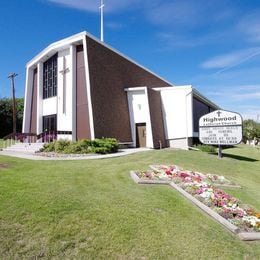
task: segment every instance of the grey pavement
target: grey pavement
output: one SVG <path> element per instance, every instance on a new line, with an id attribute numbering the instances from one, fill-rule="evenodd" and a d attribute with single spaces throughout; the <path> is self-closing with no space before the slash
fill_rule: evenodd
<path id="1" fill-rule="evenodd" d="M 102 154 L 96 154 L 76 155 L 64 155 L 62 154 L 57 156 L 53 155 L 54 156 L 44 156 L 39 153 L 31 153 L 19 151 L 0 151 L 0 156 L 2 155 L 20 158 L 25 159 L 40 161 L 45 160 L 84 160 L 103 159 L 119 157 L 128 155 L 140 152 L 149 151 L 153 149 L 145 148 L 130 148 L 128 149 L 120 149 L 117 153 L 101 155 Z"/>

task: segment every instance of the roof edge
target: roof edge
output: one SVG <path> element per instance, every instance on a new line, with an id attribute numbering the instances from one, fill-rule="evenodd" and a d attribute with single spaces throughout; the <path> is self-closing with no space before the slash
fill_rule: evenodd
<path id="1" fill-rule="evenodd" d="M 88 37 L 98 43 L 110 50 L 119 55 L 130 62 L 143 69 L 149 73 L 155 76 L 168 84 L 170 85 L 168 86 L 173 86 L 173 84 L 167 80 L 145 67 L 135 61 L 111 46 L 101 41 L 96 37 L 85 31 L 78 33 L 71 36 L 58 41 L 52 43 L 45 48 L 33 58 L 28 62 L 27 61 L 26 67 L 30 67 L 40 60 L 51 51 L 60 48 L 65 45 L 68 45 L 81 40 L 84 40 L 84 37 Z"/>
<path id="2" fill-rule="evenodd" d="M 87 33 L 88 32 L 84 31 L 73 35 L 57 41 L 50 44 L 35 56 L 28 62 L 27 61 L 26 67 L 30 67 L 31 66 L 38 61 L 45 55 L 46 55 L 52 50 L 54 50 L 60 48 L 65 45 L 72 44 L 70 43 L 76 42 L 80 40 L 83 40 Z"/>

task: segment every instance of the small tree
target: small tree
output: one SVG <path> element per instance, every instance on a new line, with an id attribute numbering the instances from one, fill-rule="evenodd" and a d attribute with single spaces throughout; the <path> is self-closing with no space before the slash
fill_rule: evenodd
<path id="1" fill-rule="evenodd" d="M 13 117 L 12 110 L 13 112 L 12 99 L 10 98 L 4 98 L 0 99 L 0 138 L 1 138 L 13 132 Z M 17 132 L 21 132 L 22 131 L 23 111 L 24 103 L 24 99 L 22 98 L 17 98 L 16 101 L 16 108 Z"/>
<path id="2" fill-rule="evenodd" d="M 253 140 L 255 138 L 260 138 L 260 124 L 251 119 L 248 119 L 243 121 L 243 136 L 246 141 L 248 140 L 249 141 Z"/>

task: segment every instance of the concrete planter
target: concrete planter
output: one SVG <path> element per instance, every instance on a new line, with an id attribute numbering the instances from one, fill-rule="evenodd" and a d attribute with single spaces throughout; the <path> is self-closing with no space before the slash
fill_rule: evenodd
<path id="1" fill-rule="evenodd" d="M 164 180 L 148 180 L 139 178 L 139 177 L 136 172 L 137 171 L 130 171 L 130 175 L 133 180 L 138 184 L 162 184 L 167 185 L 172 181 L 168 180 L 170 181 Z"/>

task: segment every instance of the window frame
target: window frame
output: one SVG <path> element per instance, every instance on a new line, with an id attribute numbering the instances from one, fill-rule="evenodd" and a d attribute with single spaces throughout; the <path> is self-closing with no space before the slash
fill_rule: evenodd
<path id="1" fill-rule="evenodd" d="M 57 84 L 58 60 L 58 53 L 56 53 L 46 61 L 43 64 L 43 99 L 51 98 L 52 97 L 57 96 Z"/>

